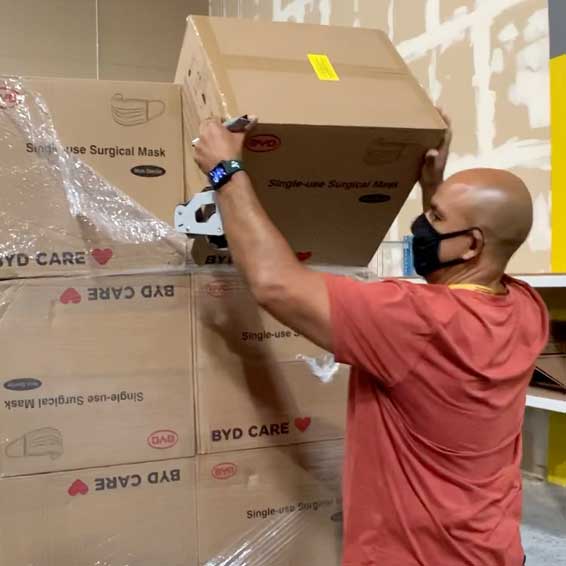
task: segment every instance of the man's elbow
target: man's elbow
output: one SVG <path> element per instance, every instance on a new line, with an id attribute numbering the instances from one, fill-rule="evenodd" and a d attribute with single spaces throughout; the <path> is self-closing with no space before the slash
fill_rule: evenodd
<path id="1" fill-rule="evenodd" d="M 275 310 L 287 301 L 288 291 L 288 286 L 282 281 L 269 278 L 256 281 L 251 286 L 251 290 L 254 298 L 259 305 L 260 306 L 269 312 Z"/>
<path id="2" fill-rule="evenodd" d="M 255 277 L 249 281 L 251 291 L 256 302 L 263 308 L 269 312 L 278 311 L 284 306 L 289 304 L 290 299 L 292 292 L 293 273 L 287 273 L 282 270 L 276 273 L 266 269 L 263 273 L 256 273 Z"/>

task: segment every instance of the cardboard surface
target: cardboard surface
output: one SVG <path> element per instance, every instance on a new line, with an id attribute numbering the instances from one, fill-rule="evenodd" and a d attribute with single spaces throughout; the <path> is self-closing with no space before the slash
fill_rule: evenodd
<path id="1" fill-rule="evenodd" d="M 537 362 L 532 381 L 534 385 L 566 393 L 566 298 L 562 288 L 542 288 L 538 290 L 548 309 L 550 319 L 549 340 Z"/>
<path id="2" fill-rule="evenodd" d="M 85 150 L 77 156 L 93 167 L 101 176 L 133 198 L 142 206 L 162 220 L 171 223 L 174 207 L 183 200 L 182 135 L 180 90 L 178 86 L 164 83 L 105 81 L 64 79 L 34 79 L 25 80 L 25 87 L 43 96 L 51 114 L 59 138 L 66 147 L 78 147 Z M 145 165 L 163 169 L 135 172 L 131 169 Z M 26 146 L 23 150 L 28 153 L 31 148 L 41 152 L 41 147 Z"/>
<path id="3" fill-rule="evenodd" d="M 16 3 L 2 4 L 3 21 L 7 24 L 0 38 L 0 67 L 2 73 L 17 76 L 41 73 L 44 76 L 97 77 L 97 6 L 90 0 L 61 0 L 56 9 L 48 3 L 38 3 L 33 0 L 21 0 Z M 65 13 L 66 17 L 62 18 L 60 13 Z"/>
<path id="4" fill-rule="evenodd" d="M 209 9 L 209 0 L 168 0 L 164 9 L 163 4 L 145 0 L 123 0 L 119 2 L 112 0 L 99 0 L 97 4 L 98 27 L 99 63 L 100 78 L 120 80 L 144 80 L 172 82 L 175 72 L 176 62 L 183 38 L 186 18 L 188 14 L 207 14 Z"/>
<path id="5" fill-rule="evenodd" d="M 366 266 L 416 182 L 425 150 L 438 144 L 445 126 L 431 103 L 383 32 L 379 31 L 281 23 L 261 23 L 234 19 L 190 17 L 175 81 L 183 86 L 183 117 L 185 129 L 187 199 L 208 183 L 193 165 L 190 142 L 197 134 L 199 122 L 210 115 L 233 117 L 246 113 L 259 115 L 260 124 L 247 141 L 244 159 L 259 198 L 294 250 L 306 261 L 321 264 Z"/>
<path id="6" fill-rule="evenodd" d="M 290 447 L 240 451 L 224 454 L 198 456 L 198 492 L 199 564 L 268 564 L 272 566 L 336 566 L 340 565 L 342 520 L 340 481 L 342 457 L 342 442 L 326 442 Z"/>
<path id="7" fill-rule="evenodd" d="M 191 456 L 195 453 L 194 412 L 191 355 L 191 324 L 189 308 L 189 278 L 185 276 L 145 275 L 90 278 L 59 278 L 5 282 L 0 284 L 0 337 L 4 353 L 0 373 L 0 475 L 20 475 Z"/>
<path id="8" fill-rule="evenodd" d="M 306 363 L 297 359 L 298 354 L 317 360 L 323 365 L 325 352 L 304 338 L 281 324 L 259 308 L 241 278 L 235 273 L 202 273 L 193 276 L 192 305 L 194 320 L 194 347 L 197 406 L 198 451 L 202 453 L 343 438 L 347 400 L 348 368 L 342 365 L 331 383 L 323 384 L 311 371 Z"/>
<path id="9" fill-rule="evenodd" d="M 0 518 L 0 563 L 7 566 L 70 566 L 104 564 L 146 566 L 196 566 L 196 514 L 194 482 L 195 466 L 193 458 L 160 462 L 13 478 L 0 479 L 0 499 L 3 503 Z"/>
<path id="10" fill-rule="evenodd" d="M 183 200 L 182 132 L 179 89 L 176 85 L 63 79 L 27 79 L 15 88 L 13 82 L 0 80 L 0 92 L 8 103 L 0 116 L 4 144 L 0 144 L 0 179 L 4 185 L 2 219 L 0 230 L 0 274 L 1 278 L 86 273 L 91 271 L 122 272 L 126 270 L 184 266 L 186 258 L 186 240 L 168 229 L 175 206 Z M 50 115 L 58 137 L 71 158 L 63 160 L 57 158 L 50 121 Z M 67 191 L 73 191 L 91 214 L 71 215 L 73 199 Z M 134 201 L 127 205 L 117 204 L 116 194 L 107 184 L 117 188 Z M 79 159 L 95 170 L 77 167 L 73 159 Z M 47 107 L 43 107 L 37 94 L 41 94 Z M 150 236 L 157 231 L 162 234 L 158 237 Z"/>

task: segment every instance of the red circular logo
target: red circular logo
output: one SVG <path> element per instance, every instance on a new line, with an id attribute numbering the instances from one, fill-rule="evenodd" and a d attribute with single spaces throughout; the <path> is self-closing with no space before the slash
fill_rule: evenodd
<path id="1" fill-rule="evenodd" d="M 212 476 L 216 479 L 221 480 L 226 480 L 236 475 L 238 468 L 235 463 L 221 463 L 214 466 L 211 471 Z"/>
<path id="2" fill-rule="evenodd" d="M 18 99 L 19 93 L 15 90 L 5 86 L 0 86 L 0 108 L 12 108 L 18 103 Z"/>
<path id="3" fill-rule="evenodd" d="M 169 430 L 159 430 L 152 433 L 148 436 L 147 442 L 150 447 L 156 449 L 167 449 L 172 447 L 176 445 L 178 441 L 178 435 L 175 431 Z"/>
<path id="4" fill-rule="evenodd" d="M 246 139 L 246 148 L 254 152 L 269 152 L 277 150 L 281 145 L 281 140 L 278 136 L 270 134 L 259 134 Z"/>
<path id="5" fill-rule="evenodd" d="M 215 281 L 208 284 L 206 289 L 208 294 L 213 297 L 218 298 L 224 296 L 229 290 L 229 285 L 227 282 L 219 281 Z"/>

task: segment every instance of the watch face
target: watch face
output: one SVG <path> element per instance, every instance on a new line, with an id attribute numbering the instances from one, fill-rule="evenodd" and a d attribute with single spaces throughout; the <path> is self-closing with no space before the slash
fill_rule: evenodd
<path id="1" fill-rule="evenodd" d="M 220 164 L 210 171 L 209 176 L 212 183 L 216 185 L 222 181 L 228 174 L 222 164 Z"/>

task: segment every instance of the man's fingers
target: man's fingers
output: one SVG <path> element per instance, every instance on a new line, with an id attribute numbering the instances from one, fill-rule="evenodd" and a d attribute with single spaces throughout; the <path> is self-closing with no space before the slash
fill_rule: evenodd
<path id="1" fill-rule="evenodd" d="M 438 106 L 436 108 L 439 113 L 443 119 L 443 120 L 447 125 L 450 128 L 452 124 L 451 125 L 451 120 L 449 116 L 444 110 L 444 109 Z"/>
<path id="2" fill-rule="evenodd" d="M 446 124 L 447 128 L 443 139 L 439 147 L 442 152 L 447 154 L 449 147 L 451 143 L 453 134 L 452 127 L 452 123 L 450 118 L 448 115 L 441 107 L 437 106 L 436 109 L 439 113 Z"/>
<path id="3" fill-rule="evenodd" d="M 215 126 L 216 125 L 220 125 L 220 119 L 214 116 L 211 116 L 206 118 L 201 122 L 200 127 L 200 132 L 201 136 L 210 128 Z"/>

